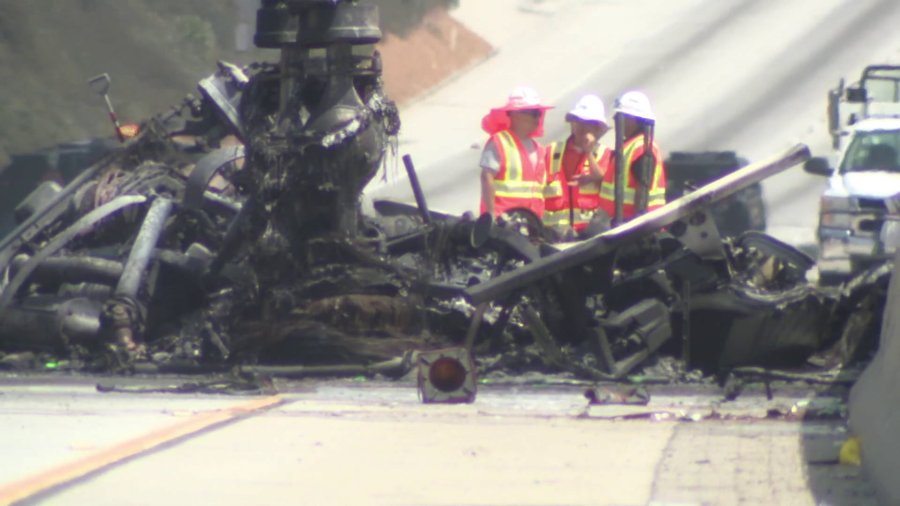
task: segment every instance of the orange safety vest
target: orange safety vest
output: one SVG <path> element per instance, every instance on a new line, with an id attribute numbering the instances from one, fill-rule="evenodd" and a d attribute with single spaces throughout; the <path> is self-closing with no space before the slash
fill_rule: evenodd
<path id="1" fill-rule="evenodd" d="M 633 173 L 634 164 L 644 152 L 644 134 L 638 134 L 625 141 L 623 147 L 624 170 L 626 174 L 626 187 L 624 192 L 623 211 L 623 220 L 627 221 L 635 217 L 635 199 L 637 188 L 637 182 Z M 665 202 L 666 176 L 661 154 L 655 141 L 651 147 L 655 162 L 651 185 L 649 189 L 647 211 L 663 206 Z M 615 218 L 615 164 L 611 162 L 611 170 L 607 170 L 600 191 L 600 207 L 612 217 Z"/>
<path id="2" fill-rule="evenodd" d="M 568 179 L 562 167 L 564 155 L 570 144 L 571 139 L 564 142 L 553 142 L 547 148 L 546 164 L 549 170 L 547 178 L 548 182 L 544 189 L 545 207 L 543 221 L 547 227 L 565 227 L 572 226 L 577 232 L 585 229 L 600 205 L 600 182 L 583 185 L 568 186 Z M 607 149 L 598 147 L 594 154 L 601 169 L 608 164 L 612 153 Z M 590 174 L 590 167 L 588 159 L 584 155 L 582 164 L 576 171 L 574 176 Z M 570 223 L 570 196 L 571 198 L 571 215 L 574 219 L 574 223 Z"/>
<path id="3" fill-rule="evenodd" d="M 538 143 L 537 163 L 533 164 L 530 160 L 524 147 L 519 139 L 509 129 L 492 134 L 488 142 L 494 142 L 500 158 L 500 168 L 494 179 L 495 190 L 494 203 L 494 211 L 496 216 L 512 208 L 526 208 L 534 212 L 538 217 L 542 217 L 544 209 L 543 189 L 546 179 L 546 169 L 544 163 L 543 150 Z M 486 212 L 483 200 L 481 206 L 481 213 Z"/>

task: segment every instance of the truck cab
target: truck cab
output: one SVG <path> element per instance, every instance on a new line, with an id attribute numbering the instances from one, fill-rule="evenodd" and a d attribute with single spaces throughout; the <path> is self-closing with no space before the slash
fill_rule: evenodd
<path id="1" fill-rule="evenodd" d="M 700 187 L 746 166 L 749 162 L 732 151 L 709 151 L 707 152 L 673 152 L 665 162 L 667 183 L 666 192 L 666 201 L 672 201 Z M 720 235 L 737 237 L 748 230 L 764 231 L 766 227 L 766 213 L 761 184 L 755 183 L 714 204 L 711 208 Z"/>
<path id="2" fill-rule="evenodd" d="M 900 66 L 877 65 L 866 67 L 858 85 L 844 89 L 843 83 L 829 93 L 829 120 L 835 154 L 830 158 L 813 158 L 803 166 L 808 173 L 830 177 L 827 189 L 821 197 L 817 235 L 819 246 L 818 268 L 821 281 L 826 283 L 843 280 L 860 269 L 885 260 L 894 254 L 900 219 L 897 204 L 900 200 Z"/>

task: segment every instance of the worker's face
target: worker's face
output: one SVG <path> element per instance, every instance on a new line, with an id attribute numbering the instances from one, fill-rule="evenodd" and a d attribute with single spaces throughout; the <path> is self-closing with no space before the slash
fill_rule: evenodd
<path id="1" fill-rule="evenodd" d="M 535 109 L 529 110 L 512 111 L 508 113 L 510 118 L 511 128 L 514 131 L 521 134 L 529 134 L 539 127 L 543 111 L 539 109 Z"/>
<path id="2" fill-rule="evenodd" d="M 576 144 L 585 150 L 592 149 L 597 141 L 608 131 L 608 127 L 604 123 L 593 121 L 587 121 L 571 118 L 569 121 L 572 135 Z"/>
<path id="3" fill-rule="evenodd" d="M 635 118 L 628 115 L 623 115 L 623 133 L 625 138 L 629 138 L 637 133 L 640 127 L 641 123 Z"/>

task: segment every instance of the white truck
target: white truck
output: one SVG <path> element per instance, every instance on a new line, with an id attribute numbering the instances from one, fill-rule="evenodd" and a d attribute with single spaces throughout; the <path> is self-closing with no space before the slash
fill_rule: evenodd
<path id="1" fill-rule="evenodd" d="M 829 177 L 829 183 L 820 203 L 818 234 L 818 266 L 821 283 L 829 283 L 842 280 L 861 269 L 891 257 L 900 236 L 900 104 L 900 65 L 873 65 L 865 68 L 858 83 L 845 89 L 843 79 L 837 88 L 829 92 L 829 122 L 835 154 L 832 158 L 833 166 L 827 158 L 818 157 L 808 160 L 804 167 L 807 172 Z"/>

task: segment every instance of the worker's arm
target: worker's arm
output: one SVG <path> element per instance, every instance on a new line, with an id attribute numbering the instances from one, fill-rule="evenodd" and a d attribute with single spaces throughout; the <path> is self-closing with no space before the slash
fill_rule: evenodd
<path id="1" fill-rule="evenodd" d="M 594 150 L 588 151 L 587 158 L 589 169 L 589 174 L 583 175 L 577 178 L 578 185 L 584 185 L 592 183 L 601 183 L 610 164 L 611 158 L 611 151 L 601 147 L 602 153 L 599 158 Z"/>
<path id="2" fill-rule="evenodd" d="M 486 212 L 493 216 L 494 212 L 495 187 L 494 178 L 494 174 L 490 169 L 482 168 L 481 175 L 481 189 L 482 201 Z"/>
<path id="3" fill-rule="evenodd" d="M 483 149 L 479 165 L 481 169 L 481 198 L 485 212 L 490 213 L 493 217 L 495 209 L 494 203 L 496 190 L 495 183 L 495 179 L 501 168 L 501 159 L 496 146 L 493 142 L 488 141 Z"/>
<path id="4" fill-rule="evenodd" d="M 593 150 L 587 152 L 587 158 L 589 169 L 589 174 L 590 182 L 598 182 L 602 181 L 604 174 L 604 170 L 601 168 L 599 159 L 598 158 Z"/>

